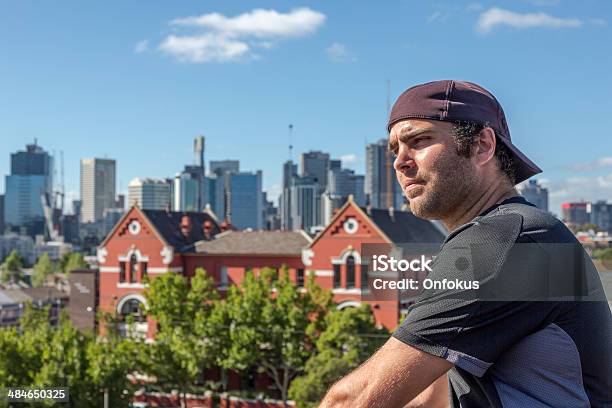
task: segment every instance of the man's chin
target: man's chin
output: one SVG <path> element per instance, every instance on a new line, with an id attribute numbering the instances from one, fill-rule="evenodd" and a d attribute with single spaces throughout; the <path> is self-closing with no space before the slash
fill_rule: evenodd
<path id="1" fill-rule="evenodd" d="M 418 196 L 408 200 L 409 206 L 412 213 L 416 216 L 420 218 L 431 220 L 438 219 L 437 215 L 434 210 L 424 203 L 424 196 Z"/>

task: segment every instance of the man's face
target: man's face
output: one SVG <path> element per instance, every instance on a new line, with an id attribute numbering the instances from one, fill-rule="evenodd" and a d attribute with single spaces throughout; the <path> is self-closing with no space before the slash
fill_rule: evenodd
<path id="1" fill-rule="evenodd" d="M 470 159 L 458 155 L 452 133 L 452 124 L 440 121 L 421 119 L 410 119 L 396 123 L 391 130 L 389 140 L 389 148 L 395 155 L 394 167 L 398 181 L 402 188 L 404 194 L 409 201 L 411 210 L 417 216 L 428 219 L 442 219 L 449 215 L 468 195 L 477 181 L 475 170 Z"/>

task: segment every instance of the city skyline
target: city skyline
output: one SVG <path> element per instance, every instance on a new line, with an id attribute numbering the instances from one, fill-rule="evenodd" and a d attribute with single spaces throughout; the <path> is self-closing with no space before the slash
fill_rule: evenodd
<path id="1" fill-rule="evenodd" d="M 605 81 L 612 71 L 612 57 L 603 51 L 600 39 L 610 35 L 611 6 L 608 2 L 514 1 L 501 4 L 486 1 L 420 5 L 397 1 L 378 8 L 352 2 L 348 14 L 343 4 L 266 2 L 249 7 L 238 3 L 215 2 L 174 5 L 137 2 L 122 9 L 111 4 L 83 6 L 70 2 L 54 5 L 28 3 L 6 4 L 0 23 L 5 62 L 0 69 L 0 84 L 13 101 L 0 111 L 0 132 L 4 142 L 0 148 L 0 173 L 9 174 L 8 157 L 35 140 L 57 158 L 63 150 L 68 198 L 78 197 L 78 162 L 85 157 L 111 158 L 117 161 L 117 191 L 126 195 L 129 181 L 136 177 L 170 178 L 193 160 L 192 139 L 199 134 L 206 136 L 206 160 L 236 159 L 248 170 L 263 170 L 263 188 L 275 202 L 282 189 L 282 165 L 289 157 L 289 144 L 293 145 L 293 162 L 304 152 L 318 149 L 343 160 L 343 166 L 365 175 L 365 146 L 385 136 L 386 106 L 406 88 L 417 83 L 442 78 L 468 79 L 486 86 L 499 98 L 507 114 L 513 139 L 545 172 L 537 178 L 550 190 L 550 210 L 560 215 L 561 201 L 612 199 L 612 153 L 606 151 L 608 130 L 612 124 L 608 94 L 612 91 L 612 81 Z M 229 31 L 233 39 L 228 45 L 218 38 Z M 266 21 L 269 31 L 257 31 L 257 21 Z M 193 48 L 184 47 L 189 38 L 200 39 Z M 218 26 L 209 24 L 214 12 L 220 17 Z M 450 35 L 457 41 L 445 46 Z M 293 123 L 291 141 L 287 128 Z M 201 39 L 210 38 L 207 49 Z M 0 191 L 6 191 L 2 176 Z"/>

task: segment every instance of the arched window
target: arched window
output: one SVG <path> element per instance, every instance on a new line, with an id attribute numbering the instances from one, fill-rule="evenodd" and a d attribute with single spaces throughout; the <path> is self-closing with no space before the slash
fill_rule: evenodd
<path id="1" fill-rule="evenodd" d="M 135 323 L 142 323 L 146 322 L 146 317 L 145 308 L 142 302 L 137 299 L 132 298 L 126 301 L 122 306 L 120 312 L 122 320 L 125 321 L 128 316 L 132 316 Z"/>
<path id="2" fill-rule="evenodd" d="M 347 257 L 346 262 L 346 287 L 349 288 L 354 288 L 355 286 L 355 259 L 353 255 L 351 255 Z"/>
<path id="3" fill-rule="evenodd" d="M 136 276 L 136 271 L 137 259 L 135 254 L 132 254 L 130 258 L 129 267 L 129 281 L 133 283 L 137 281 Z"/>

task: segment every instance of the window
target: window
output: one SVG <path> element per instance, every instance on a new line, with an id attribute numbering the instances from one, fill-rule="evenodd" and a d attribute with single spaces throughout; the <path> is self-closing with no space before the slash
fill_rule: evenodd
<path id="1" fill-rule="evenodd" d="M 341 284 L 341 278 L 340 265 L 338 264 L 334 264 L 333 267 L 333 272 L 334 278 L 333 287 L 335 288 L 339 288 Z"/>
<path id="2" fill-rule="evenodd" d="M 227 268 L 226 266 L 222 266 L 220 270 L 220 280 L 219 285 L 222 287 L 227 287 L 228 285 L 228 273 Z"/>
<path id="3" fill-rule="evenodd" d="M 355 286 L 355 258 L 351 255 L 347 257 L 346 262 L 346 275 L 347 273 L 346 280 L 347 288 L 354 288 Z"/>
<path id="4" fill-rule="evenodd" d="M 366 289 L 368 289 L 368 264 L 365 264 L 365 263 L 360 265 L 361 281 L 361 288 L 365 290 Z"/>
<path id="5" fill-rule="evenodd" d="M 124 262 L 120 262 L 119 273 L 119 282 L 121 283 L 125 282 L 126 270 L 126 263 Z"/>
<path id="6" fill-rule="evenodd" d="M 130 258 L 129 269 L 129 281 L 133 283 L 137 281 L 136 273 L 137 265 L 137 259 L 135 254 L 132 254 Z"/>
<path id="7" fill-rule="evenodd" d="M 142 262 L 141 265 L 141 280 L 147 277 L 148 275 L 148 263 L 146 262 Z"/>
<path id="8" fill-rule="evenodd" d="M 132 316 L 137 324 L 138 323 L 146 322 L 146 315 L 144 305 L 137 299 L 128 299 L 123 305 L 120 312 L 121 316 L 124 321 L 128 316 Z"/>
<path id="9" fill-rule="evenodd" d="M 304 269 L 300 269 L 302 268 L 298 269 L 297 270 L 297 274 L 296 279 L 298 288 L 299 287 L 304 287 Z"/>

